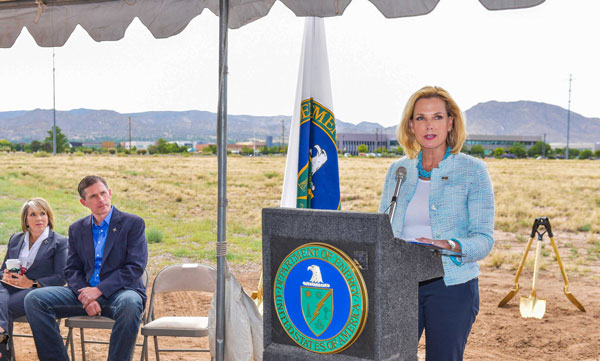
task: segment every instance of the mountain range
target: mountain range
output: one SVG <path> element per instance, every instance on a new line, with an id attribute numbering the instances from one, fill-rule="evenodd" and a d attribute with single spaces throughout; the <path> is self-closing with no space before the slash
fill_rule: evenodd
<path id="1" fill-rule="evenodd" d="M 75 109 L 67 111 L 56 111 L 56 123 L 71 141 L 127 140 L 129 136 L 128 117 L 132 119 L 132 140 L 155 140 L 159 138 L 170 140 L 189 140 L 205 142 L 216 142 L 216 113 L 195 110 L 185 111 L 156 111 L 136 113 L 120 113 L 110 110 Z M 567 120 L 567 110 L 558 106 L 539 102 L 525 101 L 508 102 L 488 101 L 474 106 L 466 111 L 468 134 L 489 135 L 519 135 L 546 136 L 547 142 L 566 142 Z M 29 111 L 12 111 L 0 112 L 0 138 L 15 142 L 27 142 L 44 139 L 52 125 L 53 111 L 46 109 L 37 109 Z M 272 135 L 275 143 L 281 138 L 283 120 L 286 139 L 292 116 L 266 116 L 234 115 L 228 114 L 227 130 L 229 142 L 243 141 L 253 137 L 260 138 Z M 600 118 L 587 118 L 571 111 L 570 116 L 570 142 L 600 142 Z M 336 119 L 337 133 L 382 133 L 394 135 L 396 126 L 385 127 L 377 123 L 365 122 L 354 124 Z"/>

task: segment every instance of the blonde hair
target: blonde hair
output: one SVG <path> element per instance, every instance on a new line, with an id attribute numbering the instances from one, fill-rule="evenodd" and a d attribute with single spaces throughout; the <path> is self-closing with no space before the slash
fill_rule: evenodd
<path id="1" fill-rule="evenodd" d="M 48 218 L 48 224 L 51 230 L 53 229 L 54 223 L 53 212 L 49 204 L 46 200 L 42 198 L 37 197 L 27 200 L 23 205 L 21 211 L 21 224 L 23 232 L 28 232 L 27 219 L 28 214 L 30 209 L 41 211 L 45 212 Z"/>
<path id="2" fill-rule="evenodd" d="M 436 86 L 425 86 L 413 94 L 409 99 L 404 109 L 401 120 L 397 130 L 397 136 L 399 143 L 403 146 L 406 153 L 411 159 L 415 158 L 421 150 L 421 148 L 410 128 L 410 122 L 412 119 L 416 102 L 421 99 L 432 98 L 437 98 L 443 100 L 446 105 L 447 116 L 453 116 L 453 125 L 447 136 L 446 143 L 451 150 L 451 154 L 458 154 L 462 148 L 466 138 L 466 128 L 463 114 L 456 103 L 447 91 L 440 87 Z"/>

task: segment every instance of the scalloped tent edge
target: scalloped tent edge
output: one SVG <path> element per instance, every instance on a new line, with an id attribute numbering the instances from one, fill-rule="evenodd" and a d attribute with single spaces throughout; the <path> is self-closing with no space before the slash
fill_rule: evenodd
<path id="1" fill-rule="evenodd" d="M 219 12 L 219 0 L 88 0 L 0 0 L 0 48 L 12 47 L 25 26 L 40 47 L 59 47 L 65 44 L 77 25 L 81 25 L 95 42 L 121 40 L 133 19 L 137 17 L 152 34 L 156 38 L 166 38 L 182 32 L 190 21 L 207 9 L 218 16 Z M 276 0 L 230 0 L 228 28 L 236 29 L 267 15 Z M 341 16 L 352 0 L 279 0 L 298 16 L 313 16 L 322 17 Z M 369 0 L 387 18 L 393 18 L 425 15 L 434 10 L 440 0 Z M 546 0 L 478 0 L 488 10 L 502 10 L 532 7 L 542 3 Z"/>

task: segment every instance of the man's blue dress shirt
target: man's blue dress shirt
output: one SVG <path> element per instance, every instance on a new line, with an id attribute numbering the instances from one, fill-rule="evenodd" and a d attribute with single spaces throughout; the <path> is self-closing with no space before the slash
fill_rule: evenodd
<path id="1" fill-rule="evenodd" d="M 113 207 L 111 205 L 111 210 L 99 226 L 95 222 L 92 214 L 92 230 L 94 243 L 95 253 L 94 271 L 92 276 L 89 282 L 92 287 L 97 286 L 100 282 L 99 274 L 101 266 L 105 244 L 109 230 L 109 226 L 113 211 Z"/>

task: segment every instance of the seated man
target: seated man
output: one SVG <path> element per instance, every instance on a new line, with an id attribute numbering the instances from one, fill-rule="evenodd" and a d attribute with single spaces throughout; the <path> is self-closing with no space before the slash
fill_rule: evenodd
<path id="1" fill-rule="evenodd" d="M 30 292 L 25 299 L 25 310 L 32 330 L 39 359 L 43 361 L 50 360 L 68 360 L 68 356 L 55 318 L 86 315 L 92 316 L 101 315 L 115 320 L 110 340 L 109 355 L 108 360 L 129 360 L 133 352 L 146 297 L 142 276 L 147 262 L 147 246 L 144 221 L 139 216 L 122 212 L 111 205 L 111 191 L 103 178 L 91 175 L 82 179 L 78 187 L 81 204 L 90 209 L 92 214 L 81 219 L 72 224 L 69 229 L 69 248 L 65 273 L 69 287 L 46 287 Z"/>

